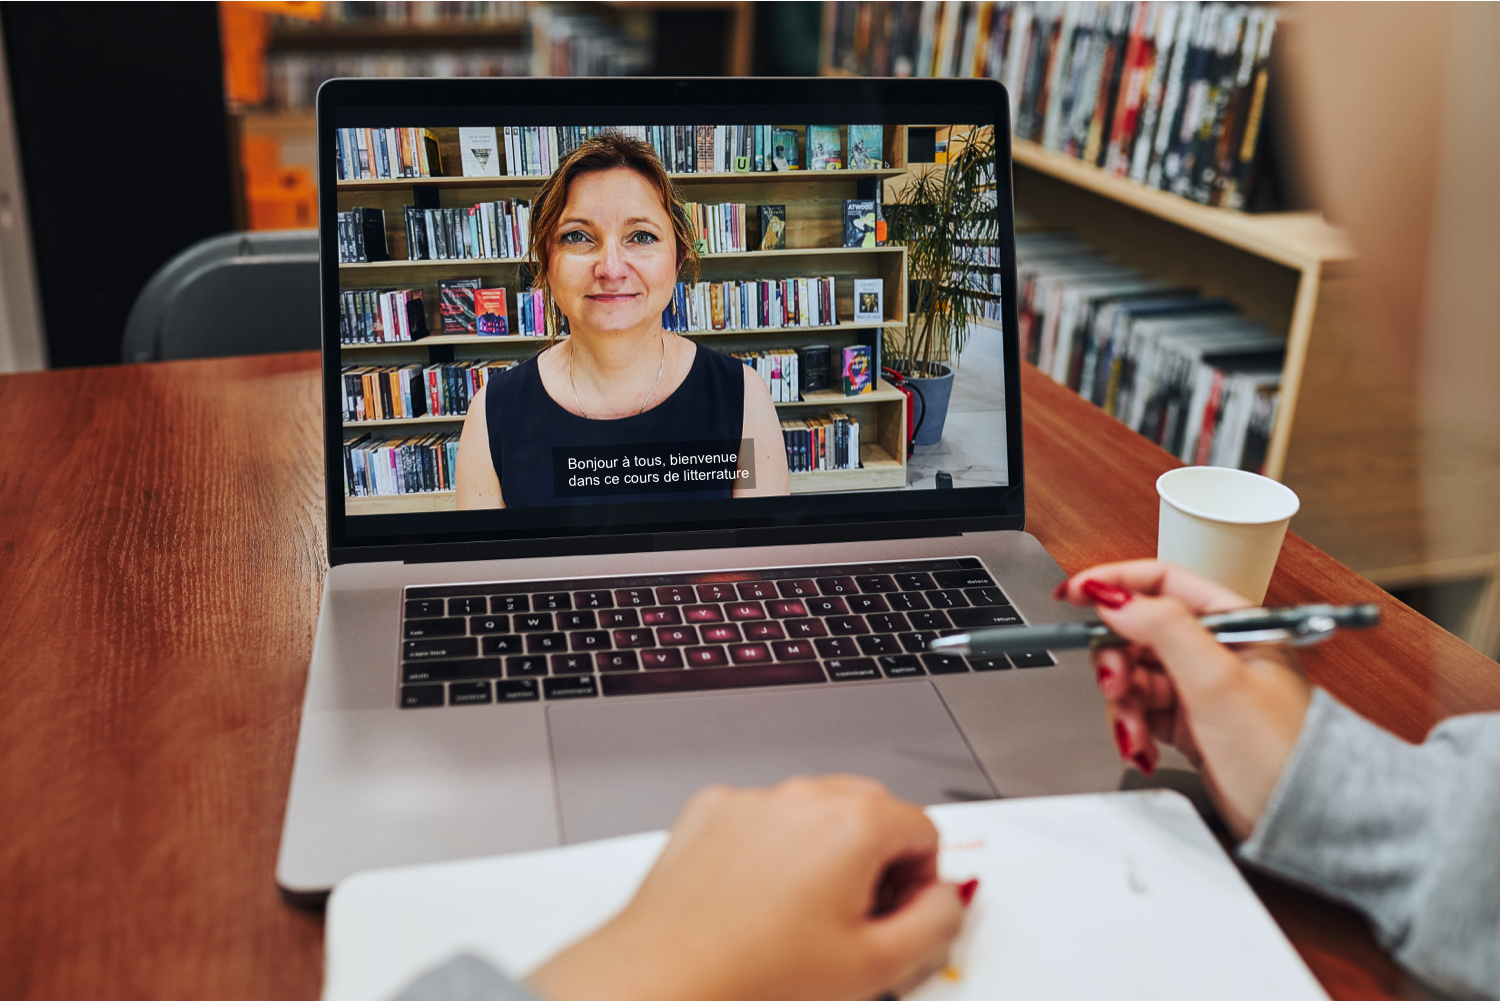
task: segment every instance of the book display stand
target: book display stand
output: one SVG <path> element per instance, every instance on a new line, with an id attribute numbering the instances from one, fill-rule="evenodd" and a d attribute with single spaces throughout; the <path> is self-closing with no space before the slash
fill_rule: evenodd
<path id="1" fill-rule="evenodd" d="M 700 330 L 682 335 L 726 353 L 826 345 L 835 353 L 845 346 L 870 345 L 879 372 L 883 330 L 904 327 L 907 310 L 907 254 L 903 246 L 843 247 L 844 200 L 879 197 L 879 184 L 906 169 L 906 127 L 886 126 L 881 161 L 891 166 L 859 170 L 674 173 L 673 177 L 688 202 L 745 204 L 752 232 L 749 247 L 760 246 L 755 207 L 766 203 L 785 207 L 784 249 L 702 254 L 700 282 L 833 277 L 837 324 L 742 330 Z M 546 339 L 523 336 L 487 337 L 441 334 L 439 282 L 470 277 L 507 290 L 511 329 L 520 315 L 515 294 L 525 288 L 528 275 L 522 258 L 407 261 L 405 207 L 468 207 L 501 199 L 533 199 L 543 177 L 507 175 L 502 165 L 500 177 L 435 176 L 337 181 L 338 210 L 360 207 L 383 210 L 390 261 L 340 264 L 340 289 L 422 289 L 430 336 L 411 342 L 341 344 L 344 365 L 425 365 L 526 359 L 544 347 Z M 810 392 L 797 401 L 775 404 L 783 421 L 814 417 L 840 410 L 861 424 L 860 468 L 792 473 L 792 493 L 899 488 L 906 486 L 906 395 L 880 379 L 869 393 L 846 397 L 838 387 Z M 451 510 L 455 501 L 451 490 L 347 498 L 349 515 Z M 405 420 L 345 422 L 346 441 L 383 427 L 394 435 L 460 430 L 463 416 L 423 417 Z M 854 322 L 854 280 L 881 279 L 885 291 L 882 323 Z M 444 171 L 457 170 L 461 161 L 458 127 L 428 129 L 436 138 Z M 800 144 L 806 125 L 777 126 L 798 132 Z"/>

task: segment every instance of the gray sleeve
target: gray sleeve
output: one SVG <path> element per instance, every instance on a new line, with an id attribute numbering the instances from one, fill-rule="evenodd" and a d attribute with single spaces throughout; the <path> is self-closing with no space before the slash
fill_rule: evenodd
<path id="1" fill-rule="evenodd" d="M 1261 819 L 1238 853 L 1249 863 L 1358 908 L 1368 916 L 1380 941 L 1403 965 L 1438 988 L 1462 998 L 1500 1000 L 1500 713 L 1460 716 L 1438 725 L 1422 745 L 1410 745 L 1352 712 L 1321 690 L 1316 691 L 1293 755 Z"/>
<path id="2" fill-rule="evenodd" d="M 462 954 L 420 976 L 391 1001 L 538 1001 L 537 997 L 528 990 L 510 980 L 487 963 L 473 956 Z"/>

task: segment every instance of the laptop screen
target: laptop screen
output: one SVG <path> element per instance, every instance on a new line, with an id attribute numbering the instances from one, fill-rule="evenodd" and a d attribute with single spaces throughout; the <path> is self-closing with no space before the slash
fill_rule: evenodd
<path id="1" fill-rule="evenodd" d="M 329 536 L 336 559 L 491 543 L 577 551 L 684 533 L 733 531 L 741 543 L 1021 525 L 1023 518 L 1007 111 L 1004 90 L 991 80 L 331 80 L 318 94 Z"/>

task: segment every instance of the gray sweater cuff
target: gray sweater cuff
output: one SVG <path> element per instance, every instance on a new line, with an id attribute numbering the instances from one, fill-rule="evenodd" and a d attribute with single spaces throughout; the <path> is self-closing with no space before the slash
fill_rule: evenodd
<path id="1" fill-rule="evenodd" d="M 391 1001 L 540 1001 L 535 995 L 525 988 L 513 982 L 484 961 L 469 955 L 460 955 L 417 978 Z"/>

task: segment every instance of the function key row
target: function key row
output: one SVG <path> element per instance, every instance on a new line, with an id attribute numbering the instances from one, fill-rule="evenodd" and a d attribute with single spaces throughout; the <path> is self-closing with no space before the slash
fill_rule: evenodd
<path id="1" fill-rule="evenodd" d="M 919 607 L 953 607 L 971 604 L 1009 604 L 1006 598 L 985 570 L 884 574 L 651 587 L 528 594 L 411 599 L 405 602 L 406 619 L 466 617 L 475 615 L 692 605 L 696 604 L 824 597 L 887 596 L 901 609 L 920 601 Z M 984 590 L 989 595 L 982 603 L 964 599 L 965 593 Z"/>

